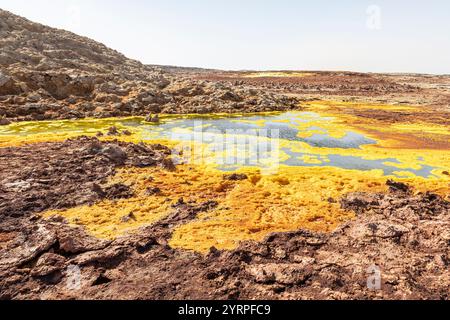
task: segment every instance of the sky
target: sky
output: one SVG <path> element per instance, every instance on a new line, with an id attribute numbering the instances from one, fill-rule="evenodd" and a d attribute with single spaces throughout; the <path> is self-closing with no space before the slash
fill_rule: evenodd
<path id="1" fill-rule="evenodd" d="M 450 1 L 446 0 L 342 0 L 338 1 L 328 0 L 305 1 L 299 0 L 82 0 L 0 0 L 0 8 L 50 26 L 69 30 L 81 35 L 87 36 L 146 64 L 153 64 L 211 68 L 230 70 L 339 70 L 369 72 L 398 72 L 450 74 Z"/>

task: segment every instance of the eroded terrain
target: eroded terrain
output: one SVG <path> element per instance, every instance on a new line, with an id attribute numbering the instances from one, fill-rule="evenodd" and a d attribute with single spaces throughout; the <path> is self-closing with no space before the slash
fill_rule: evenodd
<path id="1" fill-rule="evenodd" d="M 0 214 L 0 299 L 10 299 L 447 299 L 450 285 L 449 265 L 450 225 L 450 77 L 445 76 L 302 71 L 236 72 L 142 65 L 92 40 L 39 25 L 0 10 Z M 382 287 L 373 291 L 366 281 L 378 271 Z"/>

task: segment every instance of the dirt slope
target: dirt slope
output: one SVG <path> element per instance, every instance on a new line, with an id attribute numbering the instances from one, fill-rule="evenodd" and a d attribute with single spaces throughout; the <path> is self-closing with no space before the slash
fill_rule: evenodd
<path id="1" fill-rule="evenodd" d="M 297 107 L 297 100 L 258 90 L 249 91 L 242 87 L 216 84 L 208 81 L 194 81 L 187 77 L 164 71 L 157 67 L 147 66 L 137 61 L 129 59 L 118 52 L 88 38 L 79 36 L 67 31 L 52 28 L 35 23 L 0 9 L 0 123 L 6 124 L 12 120 L 34 120 L 141 115 L 145 116 L 151 113 L 169 113 L 244 112 L 293 109 Z"/>

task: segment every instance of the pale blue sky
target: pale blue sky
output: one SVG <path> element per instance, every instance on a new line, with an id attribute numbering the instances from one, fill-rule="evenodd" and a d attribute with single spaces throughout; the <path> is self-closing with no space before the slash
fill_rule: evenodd
<path id="1" fill-rule="evenodd" d="M 129 56 L 145 63 L 231 69 L 258 69 L 339 70 L 390 72 L 450 73 L 450 0 L 409 1 L 405 0 L 343 0 L 339 1 L 327 0 L 306 1 L 298 0 L 130 0 L 0 0 L 0 7 L 33 20 L 55 27 L 64 28 L 97 40 Z"/>

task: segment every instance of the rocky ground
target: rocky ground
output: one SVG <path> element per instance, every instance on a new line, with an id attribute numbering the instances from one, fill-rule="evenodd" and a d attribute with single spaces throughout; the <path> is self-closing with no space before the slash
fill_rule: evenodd
<path id="1" fill-rule="evenodd" d="M 126 198 L 132 196 L 132 191 L 126 185 L 113 185 L 104 190 L 99 186 L 107 182 L 107 178 L 113 176 L 117 167 L 122 166 L 128 166 L 145 167 L 159 165 L 169 168 L 174 165 L 166 158 L 172 153 L 169 149 L 161 145 L 138 145 L 119 142 L 101 142 L 95 138 L 81 138 L 60 143 L 48 143 L 36 144 L 19 148 L 0 148 L 0 216 L 4 218 L 9 217 L 19 217 L 25 214 L 39 213 L 51 209 L 60 209 L 94 203 L 105 198 L 111 199 Z"/>
<path id="2" fill-rule="evenodd" d="M 342 207 L 355 212 L 357 217 L 329 235 L 301 230 L 270 235 L 264 241 L 243 243 L 233 251 L 219 251 L 213 248 L 207 256 L 169 247 L 167 243 L 176 227 L 217 206 L 216 202 L 184 203 L 181 198 L 167 217 L 133 234 L 112 241 L 100 240 L 88 235 L 82 228 L 70 226 L 61 218 L 44 219 L 39 214 L 47 210 L 70 208 L 109 199 L 121 199 L 133 196 L 133 187 L 119 184 L 105 187 L 104 183 L 120 168 L 158 166 L 163 170 L 175 170 L 169 158 L 170 150 L 164 146 L 126 143 L 117 141 L 103 142 L 94 138 L 82 137 L 64 142 L 35 144 L 0 149 L 0 299 L 333 299 L 449 299 L 450 203 L 436 194 L 416 192 L 405 185 L 387 180 L 391 192 L 384 194 L 353 193 L 340 198 Z M 124 116 L 169 113 L 248 112 L 297 109 L 305 102 L 318 99 L 420 105 L 424 110 L 419 116 L 434 124 L 447 126 L 450 112 L 450 76 L 364 74 L 345 72 L 311 72 L 306 76 L 274 77 L 247 77 L 251 73 L 144 65 L 89 39 L 34 23 L 0 9 L 0 126 L 14 121 Z M 417 113 L 400 112 L 394 113 L 373 109 L 350 111 L 359 117 L 394 122 L 417 122 Z M 380 272 L 380 290 L 370 290 L 366 283 Z"/>
<path id="3" fill-rule="evenodd" d="M 423 105 L 424 107 L 448 112 L 450 108 L 450 75 L 383 74 L 347 72 L 307 71 L 302 73 L 289 71 L 281 72 L 284 76 L 263 75 L 252 77 L 253 72 L 235 72 L 192 70 L 189 72 L 195 74 L 194 79 L 213 81 L 226 84 L 236 83 L 247 87 L 264 89 L 297 97 L 302 101 L 317 100 L 357 101 L 390 104 Z M 182 74 L 187 74 L 189 71 L 178 71 Z"/>
<path id="4" fill-rule="evenodd" d="M 207 256 L 192 252 L 170 248 L 167 243 L 176 227 L 217 206 L 216 202 L 184 203 L 181 199 L 166 218 L 140 230 L 136 233 L 112 241 L 100 240 L 89 236 L 82 228 L 69 226 L 59 217 L 44 219 L 36 214 L 50 208 L 67 208 L 108 198 L 125 198 L 133 193 L 132 187 L 115 185 L 103 190 L 100 184 L 120 166 L 161 166 L 163 170 L 174 170 L 173 166 L 167 159 L 168 149 L 159 145 L 146 146 L 115 142 L 101 142 L 94 138 L 81 138 L 60 143 L 31 145 L 23 147 L 0 149 L 1 220 L 0 225 L 0 298 L 7 299 L 274 299 L 448 299 L 449 287 L 450 203 L 439 196 L 429 193 L 416 193 L 404 184 L 387 181 L 390 191 L 386 194 L 350 193 L 340 200 L 343 208 L 354 211 L 358 216 L 329 235 L 300 230 L 295 232 L 269 235 L 264 241 L 243 243 L 233 251 L 219 251 L 213 248 Z M 370 290 L 367 283 L 377 284 L 370 279 L 380 273 L 380 290 Z"/>
<path id="5" fill-rule="evenodd" d="M 300 109 L 302 102 L 317 99 L 360 100 L 384 103 L 402 103 L 417 104 L 449 111 L 450 101 L 450 76 L 364 74 L 351 72 L 307 72 L 308 76 L 271 77 L 247 77 L 250 72 L 229 72 L 191 68 L 182 68 L 144 65 L 90 39 L 35 23 L 0 9 L 0 125 L 13 121 L 81 118 L 87 117 L 146 116 L 151 113 L 199 113 L 222 112 L 232 113 Z"/>
<path id="6" fill-rule="evenodd" d="M 180 76 L 153 66 L 146 66 L 94 41 L 63 30 L 58 30 L 32 22 L 0 9 L 0 123 L 6 124 L 11 121 L 126 116 L 136 115 L 145 116 L 151 113 L 171 113 L 246 112 L 294 109 L 299 106 L 296 98 L 259 89 L 249 89 L 244 86 L 225 85 L 217 82 L 192 80 L 190 76 Z"/>

